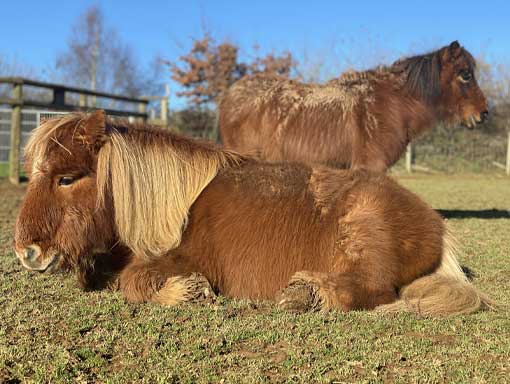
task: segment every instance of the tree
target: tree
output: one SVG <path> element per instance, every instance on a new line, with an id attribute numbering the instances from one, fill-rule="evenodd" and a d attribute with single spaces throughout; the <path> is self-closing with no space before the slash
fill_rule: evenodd
<path id="1" fill-rule="evenodd" d="M 0 55 L 0 76 L 28 77 L 37 77 L 38 75 L 36 70 L 30 66 L 20 62 L 14 58 L 10 58 L 4 55 Z"/>
<path id="2" fill-rule="evenodd" d="M 42 77 L 39 71 L 27 64 L 21 62 L 15 58 L 10 58 L 4 55 L 0 55 L 0 76 L 5 77 L 17 77 L 34 78 L 36 79 Z M 44 96 L 44 92 L 36 88 L 25 88 L 23 91 L 25 96 L 29 96 L 29 98 L 36 99 Z M 2 85 L 4 86 L 0 86 L 0 97 L 11 97 L 12 95 L 11 86 Z"/>
<path id="3" fill-rule="evenodd" d="M 172 75 L 172 79 L 181 85 L 185 90 L 178 92 L 177 96 L 184 96 L 190 98 L 192 103 L 197 106 L 201 106 L 215 101 L 220 94 L 234 82 L 243 76 L 246 72 L 246 66 L 237 62 L 238 48 L 227 42 L 215 46 L 214 40 L 207 34 L 201 39 L 195 40 L 189 53 L 180 57 L 184 65 L 180 67 L 172 62 L 166 61 L 170 68 Z"/>
<path id="4" fill-rule="evenodd" d="M 294 67 L 295 63 L 290 52 L 286 52 L 280 56 L 276 56 L 273 52 L 261 58 L 257 56 L 254 61 L 249 65 L 249 70 L 252 74 L 259 73 L 270 75 L 275 75 L 283 77 L 290 77 L 291 71 Z"/>
<path id="5" fill-rule="evenodd" d="M 207 32 L 203 38 L 195 40 L 190 51 L 178 59 L 182 62 L 180 66 L 172 62 L 164 62 L 169 65 L 172 77 L 184 90 L 177 93 L 178 96 L 187 96 L 196 107 L 200 107 L 217 102 L 219 96 L 231 85 L 242 77 L 248 74 L 261 73 L 289 77 L 295 63 L 290 53 L 286 53 L 280 56 L 270 54 L 264 57 L 256 57 L 251 63 L 239 62 L 238 47 L 228 42 L 217 44 Z"/>
<path id="6" fill-rule="evenodd" d="M 66 51 L 57 58 L 56 67 L 61 72 L 62 80 L 68 84 L 100 91 L 116 93 L 131 96 L 138 96 L 146 89 L 147 81 L 140 71 L 130 46 L 122 41 L 115 30 L 106 27 L 101 10 L 94 5 L 81 15 L 73 27 Z"/>
<path id="7" fill-rule="evenodd" d="M 489 64 L 482 56 L 477 59 L 477 78 L 481 88 L 489 101 L 489 121 L 485 126 L 485 130 L 490 131 L 497 131 L 502 132 L 509 129 L 510 119 L 510 65 L 501 64 Z"/>

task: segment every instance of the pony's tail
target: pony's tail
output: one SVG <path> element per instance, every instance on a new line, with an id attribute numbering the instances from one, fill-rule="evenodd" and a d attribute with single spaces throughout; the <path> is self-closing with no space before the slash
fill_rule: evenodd
<path id="1" fill-rule="evenodd" d="M 486 295 L 478 290 L 468 279 L 464 273 L 456 258 L 456 243 L 452 235 L 448 231 L 444 237 L 443 252 L 441 264 L 435 272 L 418 279 L 401 289 L 399 301 L 377 307 L 375 311 L 386 312 L 412 312 L 427 316 L 442 316 L 472 313 L 483 310 L 495 309 L 499 306 Z"/>

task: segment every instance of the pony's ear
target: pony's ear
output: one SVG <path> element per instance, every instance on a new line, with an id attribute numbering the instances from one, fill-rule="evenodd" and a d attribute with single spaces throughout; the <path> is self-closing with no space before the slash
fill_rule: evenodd
<path id="1" fill-rule="evenodd" d="M 443 50 L 443 54 L 442 55 L 443 61 L 450 61 L 457 58 L 461 54 L 462 50 L 462 48 L 460 44 L 457 40 L 454 40 L 449 46 L 444 48 Z"/>
<path id="2" fill-rule="evenodd" d="M 450 55 L 452 58 L 456 58 L 461 54 L 462 48 L 457 40 L 451 43 L 449 47 L 449 51 Z"/>
<path id="3" fill-rule="evenodd" d="M 81 125 L 80 134 L 81 138 L 85 144 L 90 145 L 99 148 L 107 140 L 106 125 L 106 118 L 104 110 L 96 110 L 88 115 L 84 118 Z"/>

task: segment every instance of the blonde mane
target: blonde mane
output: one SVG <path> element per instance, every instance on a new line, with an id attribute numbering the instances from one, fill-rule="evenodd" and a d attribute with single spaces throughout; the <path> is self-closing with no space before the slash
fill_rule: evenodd
<path id="1" fill-rule="evenodd" d="M 106 193 L 111 193 L 119 239 L 133 250 L 138 256 L 147 257 L 159 255 L 178 246 L 181 240 L 182 233 L 186 226 L 190 207 L 215 176 L 221 167 L 238 162 L 241 157 L 233 153 L 211 148 L 161 131 L 141 130 L 134 129 L 124 135 L 114 131 L 99 152 L 97 171 L 97 180 L 99 199 L 99 204 L 105 204 Z"/>

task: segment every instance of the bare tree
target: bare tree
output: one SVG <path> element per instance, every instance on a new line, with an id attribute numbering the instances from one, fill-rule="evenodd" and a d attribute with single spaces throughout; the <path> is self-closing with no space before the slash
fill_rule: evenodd
<path id="1" fill-rule="evenodd" d="M 122 41 L 115 30 L 106 27 L 102 12 L 97 6 L 93 6 L 80 16 L 73 28 L 68 43 L 67 50 L 56 59 L 56 68 L 61 71 L 62 78 L 66 83 L 95 90 L 119 93 L 135 97 L 144 91 L 147 83 L 138 66 L 130 46 Z"/>
<path id="2" fill-rule="evenodd" d="M 11 58 L 0 54 L 0 76 L 4 77 L 17 77 L 36 78 L 40 78 L 41 76 L 37 70 L 29 65 L 21 62 L 15 58 Z M 11 86 L 4 84 L 0 84 L 0 97 L 11 97 Z M 25 95 L 38 96 L 42 92 L 31 89 L 25 89 L 24 91 Z"/>
<path id="3" fill-rule="evenodd" d="M 37 77 L 37 71 L 30 66 L 23 63 L 19 62 L 19 60 L 2 55 L 0 55 L 0 76 L 8 76 L 31 77 Z"/>
<path id="4" fill-rule="evenodd" d="M 509 129 L 510 121 L 510 65 L 501 63 L 497 64 L 489 64 L 482 56 L 477 59 L 477 78 L 480 85 L 490 104 L 490 119 L 486 127 L 492 131 L 505 131 Z"/>
<path id="5" fill-rule="evenodd" d="M 310 47 L 305 44 L 302 49 L 301 58 L 296 68 L 297 77 L 301 80 L 307 82 L 316 82 L 321 83 L 340 76 L 344 72 L 348 70 L 363 70 L 375 67 L 382 64 L 390 64 L 392 60 L 397 59 L 396 52 L 387 49 L 382 36 L 374 34 L 367 30 L 362 28 L 356 35 L 334 36 L 325 40 L 318 46 Z"/>

